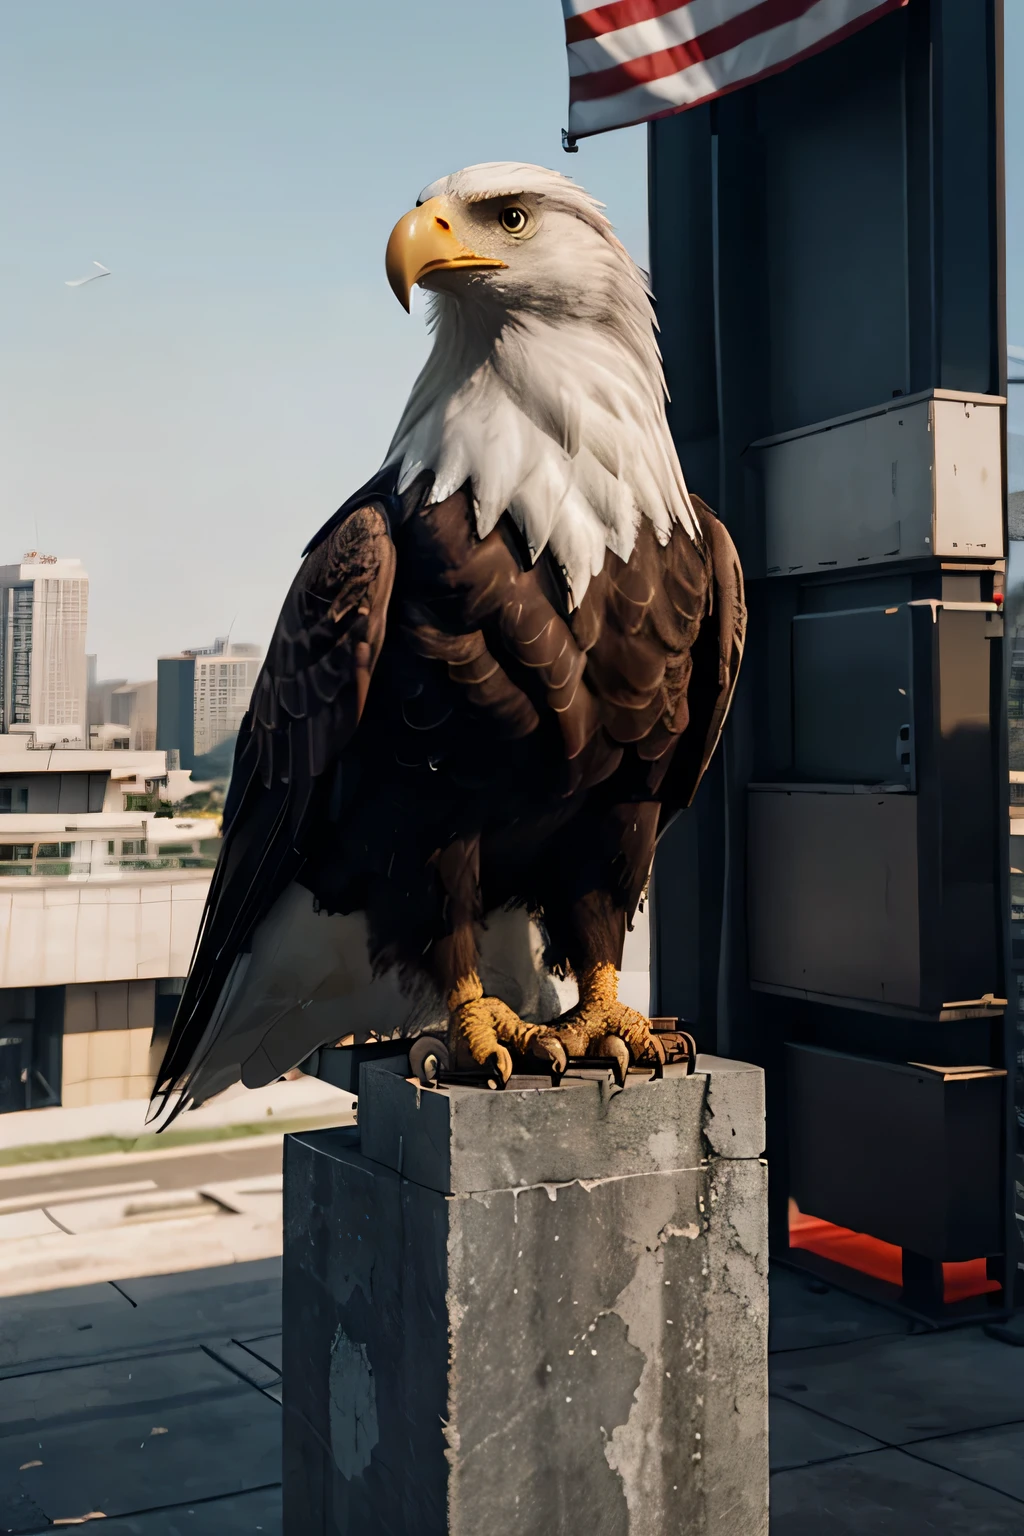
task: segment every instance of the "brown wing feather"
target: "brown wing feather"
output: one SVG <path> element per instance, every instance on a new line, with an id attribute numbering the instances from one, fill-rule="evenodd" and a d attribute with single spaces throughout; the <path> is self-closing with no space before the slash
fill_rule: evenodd
<path id="1" fill-rule="evenodd" d="M 303 722 L 309 774 L 319 777 L 351 736 L 364 709 L 371 675 L 384 640 L 389 600 L 395 573 L 395 552 L 386 517 L 380 507 L 371 504 L 355 511 L 307 555 L 288 593 L 251 702 L 251 728 L 264 785 L 269 786 L 276 773 L 289 771 L 296 740 L 295 724 Z"/>
<path id="2" fill-rule="evenodd" d="M 286 599 L 238 741 L 222 849 L 208 895 L 194 957 L 157 1082 L 157 1090 L 167 1094 L 177 1083 L 186 1089 L 211 1042 L 203 1037 L 234 963 L 260 921 L 303 866 L 305 846 L 327 776 L 355 732 L 365 704 L 372 672 L 383 644 L 396 561 L 387 518 L 379 504 L 361 506 L 329 529 L 303 562 Z"/>
<path id="3" fill-rule="evenodd" d="M 703 537 L 710 574 L 710 598 L 688 655 L 677 655 L 673 705 L 677 715 L 686 706 L 687 726 L 676 748 L 661 790 L 662 809 L 660 831 L 676 811 L 689 806 L 718 744 L 733 697 L 743 653 L 746 624 L 743 578 L 737 551 L 725 526 L 698 497 L 691 497 Z M 665 587 L 676 611 L 688 625 L 692 623 L 692 587 L 672 564 L 668 569 Z"/>
<path id="4" fill-rule="evenodd" d="M 692 498 L 702 534 L 696 542 L 680 527 L 663 547 L 650 524 L 642 522 L 628 564 L 610 553 L 571 623 L 577 644 L 587 654 L 587 682 L 598 701 L 604 734 L 623 746 L 621 772 L 583 809 L 558 846 L 559 867 L 542 899 L 553 955 L 574 967 L 602 960 L 621 963 L 622 917 L 631 917 L 650 872 L 657 836 L 677 812 L 691 803 L 719 739 L 737 680 L 745 628 L 742 574 L 729 533 L 700 500 Z"/>

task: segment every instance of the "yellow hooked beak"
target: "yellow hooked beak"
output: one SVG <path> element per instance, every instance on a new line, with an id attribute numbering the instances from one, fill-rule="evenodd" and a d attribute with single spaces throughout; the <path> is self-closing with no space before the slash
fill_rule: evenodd
<path id="1" fill-rule="evenodd" d="M 444 270 L 502 268 L 508 265 L 501 260 L 480 256 L 461 243 L 452 231 L 447 204 L 442 197 L 434 197 L 408 213 L 395 225 L 388 242 L 385 261 L 390 286 L 405 309 L 409 312 L 411 288 L 431 272 Z"/>

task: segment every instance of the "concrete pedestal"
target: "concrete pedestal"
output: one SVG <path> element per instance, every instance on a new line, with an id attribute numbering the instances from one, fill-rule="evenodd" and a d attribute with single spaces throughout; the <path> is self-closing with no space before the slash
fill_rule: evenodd
<path id="1" fill-rule="evenodd" d="M 707 1531 L 719 1536 L 767 1536 L 767 1242 L 762 1073 L 756 1068 L 703 1056 L 693 1076 L 671 1067 L 657 1083 L 632 1073 L 624 1090 L 588 1072 L 550 1089 L 541 1078 L 514 1079 L 503 1093 L 460 1087 L 426 1091 L 384 1066 L 363 1067 L 358 1129 L 292 1135 L 286 1141 L 284 1310 L 285 1536 L 671 1536 Z"/>

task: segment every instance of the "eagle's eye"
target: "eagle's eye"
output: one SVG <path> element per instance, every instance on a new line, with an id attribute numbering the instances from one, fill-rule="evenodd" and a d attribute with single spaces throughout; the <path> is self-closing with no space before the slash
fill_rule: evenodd
<path id="1" fill-rule="evenodd" d="M 522 208 L 514 205 L 503 208 L 498 218 L 502 226 L 506 231 L 512 234 L 521 234 L 527 226 L 528 216 Z"/>

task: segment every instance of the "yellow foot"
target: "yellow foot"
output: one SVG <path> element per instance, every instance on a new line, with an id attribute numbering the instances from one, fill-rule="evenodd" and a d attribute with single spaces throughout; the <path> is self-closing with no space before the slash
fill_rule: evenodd
<path id="1" fill-rule="evenodd" d="M 540 1045 L 537 1038 L 541 1033 L 539 1026 L 526 1023 L 500 998 L 484 996 L 481 980 L 474 972 L 459 982 L 448 996 L 449 1022 L 449 1046 L 454 1064 L 462 1053 L 467 1052 L 474 1063 L 486 1070 L 493 1086 L 504 1087 L 512 1073 L 512 1059 L 509 1047 L 521 1053 L 531 1052 L 557 1061 L 557 1056 L 545 1045 Z"/>
<path id="2" fill-rule="evenodd" d="M 617 995 L 617 972 L 613 965 L 604 963 L 579 977 L 580 998 L 578 1004 L 552 1025 L 541 1030 L 531 1047 L 536 1055 L 541 1049 L 561 1046 L 567 1057 L 607 1057 L 615 1064 L 617 1075 L 621 1079 L 631 1062 L 651 1064 L 664 1063 L 665 1053 L 647 1018 L 619 1001 Z"/>

